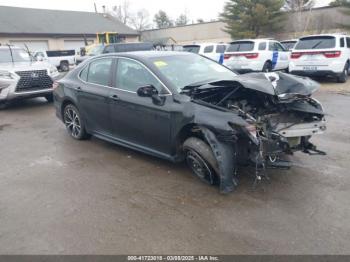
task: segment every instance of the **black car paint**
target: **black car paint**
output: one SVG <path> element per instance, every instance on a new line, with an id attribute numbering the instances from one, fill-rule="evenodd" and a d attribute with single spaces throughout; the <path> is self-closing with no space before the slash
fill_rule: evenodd
<path id="1" fill-rule="evenodd" d="M 151 71 L 164 85 L 165 90 L 158 90 L 163 103 L 156 103 L 152 98 L 139 96 L 135 93 L 121 90 L 116 87 L 112 77 L 110 87 L 102 87 L 86 83 L 79 78 L 79 74 L 84 66 L 90 62 L 85 61 L 60 81 L 60 85 L 54 92 L 54 99 L 57 115 L 61 120 L 64 106 L 68 103 L 73 103 L 81 113 L 87 132 L 99 138 L 137 150 L 161 158 L 176 162 L 183 160 L 182 144 L 188 135 L 195 129 L 200 131 L 203 137 L 207 141 L 215 155 L 220 173 L 220 192 L 227 193 L 233 191 L 238 181 L 235 176 L 237 168 L 237 144 L 239 136 L 241 141 L 245 140 L 245 149 L 251 146 L 255 158 L 259 150 L 240 129 L 248 124 L 243 118 L 229 110 L 199 101 L 193 100 L 188 96 L 177 92 L 175 87 L 157 70 L 156 66 L 147 59 L 147 53 L 131 53 L 103 55 L 91 59 L 98 59 L 104 57 L 124 58 L 138 61 Z M 259 73 L 255 77 L 239 76 L 233 80 L 248 88 L 257 90 L 262 89 L 269 94 L 275 92 L 268 79 L 262 79 Z M 117 60 L 115 60 L 113 72 L 116 72 Z"/>

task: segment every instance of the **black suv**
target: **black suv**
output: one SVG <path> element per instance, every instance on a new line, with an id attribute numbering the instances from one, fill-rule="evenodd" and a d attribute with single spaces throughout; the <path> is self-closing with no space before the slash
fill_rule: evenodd
<path id="1" fill-rule="evenodd" d="M 55 85 L 54 98 L 57 116 L 63 121 L 70 135 L 77 140 L 88 138 L 92 135 L 111 142 L 176 162 L 186 160 L 195 175 L 209 184 L 219 183 L 221 192 L 226 193 L 232 191 L 238 183 L 237 174 L 238 166 L 252 164 L 256 169 L 256 179 L 261 179 L 265 167 L 289 167 L 288 163 L 278 158 L 283 154 L 291 154 L 296 151 L 323 154 L 310 141 L 311 136 L 322 132 L 326 129 L 323 109 L 319 102 L 310 96 L 319 86 L 312 80 L 282 73 L 257 73 L 238 75 L 221 65 L 199 55 L 182 52 L 160 52 L 150 51 L 97 56 L 81 64 Z"/>

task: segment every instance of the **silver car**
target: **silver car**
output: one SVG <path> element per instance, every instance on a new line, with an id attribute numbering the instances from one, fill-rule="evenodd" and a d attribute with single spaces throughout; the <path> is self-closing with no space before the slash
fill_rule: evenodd
<path id="1" fill-rule="evenodd" d="M 53 88 L 52 87 L 54 81 L 59 75 L 57 68 L 45 62 L 40 62 L 36 61 L 23 49 L 11 46 L 0 46 L 0 108 L 4 108 L 13 100 L 37 97 L 45 97 L 50 102 L 53 100 L 52 95 Z"/>

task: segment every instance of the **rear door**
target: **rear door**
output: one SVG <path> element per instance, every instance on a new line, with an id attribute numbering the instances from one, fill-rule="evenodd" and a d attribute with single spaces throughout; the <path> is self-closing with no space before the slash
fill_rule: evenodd
<path id="1" fill-rule="evenodd" d="M 271 53 L 272 69 L 275 70 L 279 70 L 288 68 L 289 62 L 289 56 L 288 51 L 285 50 L 283 46 L 279 43 L 275 41 L 270 41 L 269 44 L 269 50 Z"/>
<path id="2" fill-rule="evenodd" d="M 77 94 L 79 109 L 86 124 L 88 129 L 91 131 L 107 135 L 111 134 L 111 128 L 109 112 L 109 98 L 112 82 L 112 78 L 113 58 L 98 58 L 100 59 L 95 59 L 88 64 L 80 73 L 81 85 L 75 87 Z"/>

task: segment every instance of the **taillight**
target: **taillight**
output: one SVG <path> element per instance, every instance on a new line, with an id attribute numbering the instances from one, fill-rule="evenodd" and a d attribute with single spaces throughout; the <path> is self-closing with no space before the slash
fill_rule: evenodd
<path id="1" fill-rule="evenodd" d="M 293 52 L 291 55 L 291 59 L 297 59 L 301 57 L 303 55 L 323 55 L 327 58 L 335 58 L 340 57 L 341 53 L 341 51 L 316 51 L 314 52 Z"/>
<path id="2" fill-rule="evenodd" d="M 230 58 L 231 57 L 233 56 L 230 54 L 224 54 L 224 58 L 225 60 Z"/>
<path id="3" fill-rule="evenodd" d="M 301 57 L 302 55 L 302 53 L 298 52 L 294 52 L 291 54 L 291 58 L 293 59 L 297 59 Z"/>
<path id="4" fill-rule="evenodd" d="M 325 52 L 323 53 L 325 57 L 330 58 L 335 58 L 340 57 L 341 53 L 341 51 L 331 51 L 329 52 Z"/>
<path id="5" fill-rule="evenodd" d="M 254 59 L 258 58 L 259 54 L 260 53 L 248 53 L 246 54 L 242 54 L 248 59 Z"/>

